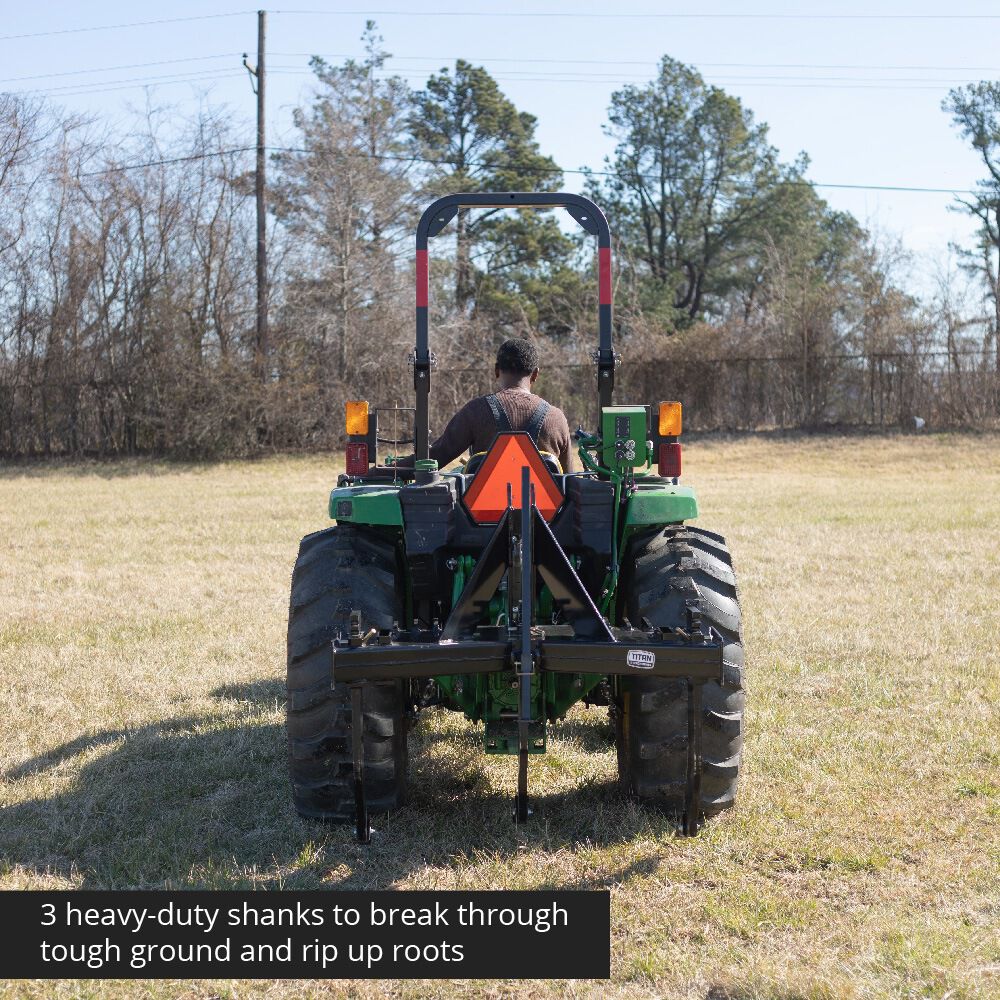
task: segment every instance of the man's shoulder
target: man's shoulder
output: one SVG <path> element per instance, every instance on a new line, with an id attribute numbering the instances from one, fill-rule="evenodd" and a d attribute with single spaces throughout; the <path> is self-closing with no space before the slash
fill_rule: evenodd
<path id="1" fill-rule="evenodd" d="M 551 429 L 555 429 L 560 428 L 564 425 L 568 427 L 568 422 L 564 411 L 554 403 L 536 394 L 532 393 L 530 396 L 533 408 L 537 408 L 539 405 L 544 404 L 548 406 L 544 419 L 544 423 Z"/>
<path id="2" fill-rule="evenodd" d="M 456 414 L 470 414 L 482 410 L 488 410 L 488 394 L 486 395 L 478 396 L 471 399 L 461 406 Z"/>
<path id="3" fill-rule="evenodd" d="M 544 401 L 548 402 L 549 408 L 546 414 L 546 421 L 550 420 L 555 424 L 560 426 L 565 424 L 568 428 L 568 420 L 563 410 L 552 402 Z"/>
<path id="4" fill-rule="evenodd" d="M 501 390 L 476 397 L 466 403 L 463 409 L 467 410 L 471 408 L 476 412 L 486 413 L 492 417 L 492 407 L 489 401 L 491 396 L 498 398 L 505 410 L 509 410 L 511 403 L 516 405 L 520 413 L 534 412 L 542 403 L 548 406 L 544 419 L 544 425 L 550 432 L 560 430 L 564 427 L 568 428 L 568 421 L 563 410 L 537 393 L 526 393 L 522 391 Z"/>
<path id="5" fill-rule="evenodd" d="M 536 393 L 531 392 L 527 393 L 517 390 L 517 396 L 522 398 L 526 397 L 532 407 L 535 408 L 543 403 L 547 404 L 550 408 L 550 412 L 563 413 L 563 411 L 555 404 Z M 489 394 L 477 398 L 485 402 Z M 503 390 L 496 395 L 503 395 Z"/>

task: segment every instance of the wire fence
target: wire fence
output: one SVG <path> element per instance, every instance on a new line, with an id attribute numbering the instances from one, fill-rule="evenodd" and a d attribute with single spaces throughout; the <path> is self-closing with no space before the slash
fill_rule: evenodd
<path id="1" fill-rule="evenodd" d="M 836 426 L 897 428 L 914 426 L 918 420 L 931 427 L 995 427 L 1000 421 L 1000 370 L 993 359 L 979 351 L 930 351 L 712 357 L 665 357 L 623 362 L 616 372 L 615 400 L 648 404 L 674 398 L 684 402 L 686 428 L 696 431 L 750 431 L 766 428 L 809 429 Z M 597 425 L 594 365 L 573 363 L 544 368 L 537 389 L 564 409 L 571 422 L 589 428 Z M 482 366 L 441 373 L 435 382 L 436 411 L 447 410 L 470 396 L 493 390 L 493 367 Z"/>
<path id="2" fill-rule="evenodd" d="M 343 401 L 363 394 L 375 405 L 412 406 L 412 377 L 403 357 L 385 359 L 376 376 L 310 381 L 289 371 L 263 386 L 246 365 L 223 372 L 210 368 L 163 375 L 156 380 L 89 377 L 80 379 L 67 369 L 55 375 L 42 363 L 11 368 L 0 361 L 0 455 L 10 458 L 43 455 L 115 455 L 144 453 L 195 456 L 246 455 L 274 449 L 330 449 L 343 442 Z M 683 401 L 687 431 L 751 432 L 763 429 L 820 429 L 834 427 L 907 428 L 1000 428 L 1000 369 L 991 353 L 977 351 L 930 350 L 918 352 L 894 352 L 712 357 L 656 355 L 622 363 L 616 372 L 615 401 L 646 404 L 672 399 Z M 564 410 L 571 425 L 593 430 L 598 424 L 595 367 L 588 363 L 555 363 L 550 359 L 544 366 L 536 390 Z M 457 367 L 442 364 L 432 377 L 431 430 L 435 436 L 468 399 L 495 389 L 493 364 Z"/>

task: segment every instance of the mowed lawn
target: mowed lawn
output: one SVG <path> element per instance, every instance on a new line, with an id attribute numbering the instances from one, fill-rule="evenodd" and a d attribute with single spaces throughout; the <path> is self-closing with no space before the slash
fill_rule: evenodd
<path id="1" fill-rule="evenodd" d="M 929 436 L 689 441 L 685 480 L 699 490 L 703 525 L 729 535 L 742 587 L 748 656 L 748 731 L 739 805 L 693 840 L 677 839 L 670 821 L 621 799 L 605 711 L 580 709 L 555 729 L 551 752 L 531 764 L 537 816 L 517 832 L 509 819 L 516 762 L 480 754 L 477 730 L 450 713 L 428 712 L 411 737 L 411 805 L 385 821 L 371 847 L 356 846 L 349 829 L 319 827 L 295 818 L 288 799 L 283 728 L 284 635 L 290 573 L 300 535 L 327 525 L 325 503 L 339 464 L 337 455 L 197 466 L 143 463 L 9 468 L 0 472 L 0 770 L 0 883 L 1 887 L 520 888 L 611 888 L 613 931 L 612 983 L 118 983 L 7 983 L 4 996 L 170 997 L 429 996 L 772 997 L 997 997 L 1000 986 L 1000 436 Z"/>

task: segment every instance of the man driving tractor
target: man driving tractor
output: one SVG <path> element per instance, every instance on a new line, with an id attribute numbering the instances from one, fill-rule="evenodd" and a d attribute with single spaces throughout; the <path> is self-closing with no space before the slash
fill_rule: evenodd
<path id="1" fill-rule="evenodd" d="M 500 387 L 496 392 L 472 399 L 454 415 L 441 435 L 430 445 L 430 456 L 442 468 L 466 451 L 475 456 L 488 450 L 497 433 L 509 431 L 528 431 L 542 455 L 547 452 L 557 458 L 564 472 L 572 471 L 571 438 L 567 419 L 562 410 L 550 404 L 530 390 L 539 373 L 537 349 L 525 339 L 509 339 L 499 346 L 494 373 Z M 400 464 L 411 464 L 412 457 L 400 460 Z"/>

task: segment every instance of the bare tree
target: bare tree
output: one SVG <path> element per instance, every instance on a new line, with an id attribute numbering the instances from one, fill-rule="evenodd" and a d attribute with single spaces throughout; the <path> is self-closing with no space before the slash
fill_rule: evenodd
<path id="1" fill-rule="evenodd" d="M 977 234 L 975 248 L 957 248 L 965 267 L 982 279 L 990 309 L 988 335 L 993 344 L 996 374 L 1000 379 L 1000 83 L 985 81 L 953 89 L 943 103 L 943 109 L 951 114 L 954 124 L 980 157 L 988 175 L 977 183 L 978 191 L 974 196 L 957 198 L 958 207 L 976 220 Z M 997 397 L 997 412 L 1000 413 L 1000 397 Z"/>
<path id="2" fill-rule="evenodd" d="M 385 59 L 370 21 L 365 35 L 367 56 L 333 68 L 317 57 L 311 62 L 317 78 L 317 94 L 311 108 L 295 110 L 294 121 L 299 134 L 299 150 L 277 154 L 278 177 L 275 186 L 274 209 L 294 245 L 285 261 L 287 320 L 305 328 L 340 380 L 366 360 L 385 358 L 381 350 L 373 352 L 369 332 L 387 319 L 385 309 L 399 300 L 402 259 L 409 256 L 414 206 L 411 178 L 414 168 L 405 151 L 406 122 L 411 94 L 401 78 L 379 76 Z"/>

